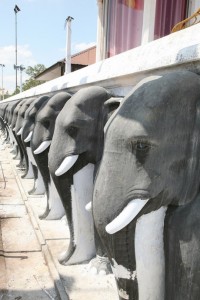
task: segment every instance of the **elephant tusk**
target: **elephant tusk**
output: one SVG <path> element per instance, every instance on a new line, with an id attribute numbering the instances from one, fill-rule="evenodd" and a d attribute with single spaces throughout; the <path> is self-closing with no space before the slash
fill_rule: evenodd
<path id="1" fill-rule="evenodd" d="M 14 127 L 13 130 L 14 132 L 16 129 L 16 127 Z"/>
<path id="2" fill-rule="evenodd" d="M 149 199 L 144 200 L 140 199 L 135 199 L 131 201 L 128 204 L 116 218 L 111 222 L 107 225 L 105 229 L 106 229 L 107 233 L 112 234 L 113 234 L 119 231 L 128 225 L 137 215 L 149 200 Z"/>
<path id="3" fill-rule="evenodd" d="M 31 131 L 28 135 L 24 141 L 25 142 L 29 142 L 30 141 L 33 134 L 33 131 Z"/>
<path id="4" fill-rule="evenodd" d="M 40 145 L 35 151 L 34 149 L 34 154 L 39 154 L 46 150 L 50 145 L 51 144 L 51 140 L 47 141 L 43 141 Z"/>
<path id="5" fill-rule="evenodd" d="M 22 132 L 23 128 L 21 128 L 17 133 L 18 136 L 22 134 Z"/>
<path id="6" fill-rule="evenodd" d="M 59 167 L 55 172 L 56 177 L 57 176 L 60 176 L 67 172 L 75 163 L 77 160 L 79 156 L 80 155 L 72 155 L 74 156 L 69 156 L 65 158 Z"/>
<path id="7" fill-rule="evenodd" d="M 87 211 L 91 211 L 92 209 L 92 202 L 90 201 L 85 207 L 85 208 Z"/>

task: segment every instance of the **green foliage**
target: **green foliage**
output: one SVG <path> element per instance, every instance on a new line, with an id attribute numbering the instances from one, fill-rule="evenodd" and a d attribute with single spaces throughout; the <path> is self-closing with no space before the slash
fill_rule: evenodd
<path id="1" fill-rule="evenodd" d="M 35 79 L 35 77 L 46 69 L 46 67 L 42 64 L 38 64 L 33 67 L 29 66 L 26 68 L 26 74 L 30 76 L 31 79 Z"/>
<path id="2" fill-rule="evenodd" d="M 4 95 L 4 99 L 6 99 L 10 97 L 11 96 L 8 92 L 8 90 Z"/>
<path id="3" fill-rule="evenodd" d="M 26 69 L 26 74 L 30 76 L 31 77 L 27 80 L 25 82 L 23 85 L 23 91 L 27 90 L 31 88 L 39 85 L 45 82 L 43 81 L 35 80 L 35 77 L 46 69 L 46 67 L 42 64 L 38 64 L 33 67 L 29 66 Z"/>
<path id="4" fill-rule="evenodd" d="M 15 90 L 12 94 L 12 96 L 17 94 L 20 93 L 20 89 L 18 85 L 16 90 L 15 88 Z"/>

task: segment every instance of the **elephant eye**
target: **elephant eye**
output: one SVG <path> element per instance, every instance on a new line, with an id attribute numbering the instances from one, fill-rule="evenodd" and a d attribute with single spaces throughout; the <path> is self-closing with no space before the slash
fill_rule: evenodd
<path id="1" fill-rule="evenodd" d="M 43 126 L 46 128 L 48 128 L 50 124 L 50 122 L 48 120 L 44 120 L 46 121 L 43 121 Z"/>
<path id="2" fill-rule="evenodd" d="M 67 132 L 71 137 L 75 137 L 77 135 L 78 129 L 78 128 L 74 126 L 71 126 L 67 128 Z"/>
<path id="3" fill-rule="evenodd" d="M 136 146 L 136 150 L 141 151 L 145 151 L 149 150 L 150 146 L 151 145 L 147 142 L 139 141 L 137 141 Z"/>

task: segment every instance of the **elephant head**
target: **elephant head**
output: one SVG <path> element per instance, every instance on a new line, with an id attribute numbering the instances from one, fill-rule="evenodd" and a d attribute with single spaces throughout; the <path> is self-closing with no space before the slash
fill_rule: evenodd
<path id="1" fill-rule="evenodd" d="M 24 142 L 25 143 L 30 143 L 31 138 L 32 136 L 35 123 L 35 119 L 36 115 L 43 104 L 44 106 L 47 101 L 48 101 L 50 97 L 45 95 L 46 96 L 41 96 L 33 101 L 25 113 L 23 127 L 22 135 L 22 139 Z"/>
<path id="2" fill-rule="evenodd" d="M 18 136 L 21 136 L 24 123 L 25 114 L 27 110 L 31 104 L 32 103 L 34 102 L 35 98 L 30 98 L 26 100 L 23 104 L 18 111 L 18 114 L 15 126 L 15 131 Z"/>
<path id="3" fill-rule="evenodd" d="M 22 131 L 21 138 L 27 153 L 28 159 L 28 166 L 27 171 L 24 177 L 25 178 L 34 178 L 34 188 L 28 193 L 33 193 L 37 194 L 44 191 L 41 189 L 37 190 L 35 186 L 37 181 L 38 181 L 38 175 L 40 178 L 40 174 L 37 169 L 35 160 L 31 151 L 30 145 L 30 141 L 32 136 L 35 123 L 35 118 L 41 106 L 49 100 L 49 96 L 43 95 L 45 96 L 41 96 L 33 101 L 32 101 L 30 105 L 25 112 Z"/>
<path id="4" fill-rule="evenodd" d="M 164 299 L 165 279 L 165 259 L 163 231 L 166 211 L 170 207 L 176 208 L 192 202 L 197 196 L 199 192 L 200 164 L 199 155 L 200 137 L 199 133 L 200 117 L 200 77 L 190 71 L 168 73 L 156 79 L 148 78 L 136 86 L 133 90 L 124 100 L 121 106 L 115 115 L 106 125 L 104 151 L 95 183 L 93 199 L 93 213 L 96 227 L 108 254 L 117 283 L 120 299 L 140 299 L 159 300 Z"/>
<path id="5" fill-rule="evenodd" d="M 15 132 L 15 128 L 18 116 L 18 113 L 23 104 L 28 100 L 26 99 L 22 99 L 17 105 L 14 110 L 12 116 L 11 126 L 12 130 L 14 130 Z"/>
<path id="6" fill-rule="evenodd" d="M 51 142 L 53 136 L 55 124 L 56 119 L 61 110 L 66 102 L 71 96 L 69 93 L 65 92 L 60 92 L 52 96 L 50 100 L 42 106 L 36 117 L 35 121 L 35 125 L 33 135 L 31 142 L 31 146 L 34 152 L 34 154 L 38 154 L 41 153 L 46 150 L 49 146 Z"/>
<path id="7" fill-rule="evenodd" d="M 27 174 L 29 167 L 29 163 L 27 154 L 26 149 L 23 142 L 21 137 L 23 128 L 24 122 L 25 113 L 31 104 L 35 99 L 36 98 L 29 98 L 24 101 L 22 105 L 18 110 L 18 112 L 15 127 L 15 134 L 17 141 L 17 142 L 21 149 L 23 153 L 24 166 L 25 172 L 22 176 L 22 178 L 25 178 Z"/>
<path id="8" fill-rule="evenodd" d="M 73 95 L 71 99 L 67 102 L 57 118 L 56 123 L 55 130 L 49 154 L 49 166 L 51 174 L 61 198 L 66 214 L 70 231 L 70 244 L 68 248 L 59 259 L 62 264 L 71 264 L 78 263 L 91 258 L 95 254 L 94 243 L 93 223 L 92 216 L 85 209 L 85 205 L 91 201 L 93 186 L 93 179 L 94 167 L 96 168 L 101 158 L 103 143 L 103 128 L 111 109 L 115 109 L 115 102 L 110 100 L 110 105 L 103 105 L 107 100 L 111 98 L 111 94 L 102 87 L 95 86 L 81 89 Z"/>
<path id="9" fill-rule="evenodd" d="M 48 165 L 48 158 L 49 146 L 53 137 L 54 130 L 56 119 L 61 110 L 67 101 L 70 99 L 71 95 L 65 91 L 54 94 L 47 102 L 45 102 L 42 106 L 36 116 L 35 120 L 35 124 L 31 141 L 31 147 L 35 160 L 40 171 L 44 182 L 47 198 L 47 206 L 45 212 L 39 218 L 54 219 L 60 219 L 64 215 L 64 211 L 63 206 L 58 195 L 53 182 L 50 175 Z"/>

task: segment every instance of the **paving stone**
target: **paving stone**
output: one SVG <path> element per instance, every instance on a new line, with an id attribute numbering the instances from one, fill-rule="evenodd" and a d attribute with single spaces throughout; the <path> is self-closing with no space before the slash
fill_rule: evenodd
<path id="1" fill-rule="evenodd" d="M 88 264 L 82 264 L 70 266 L 63 266 L 58 262 L 57 258 L 64 248 L 65 250 L 67 245 L 67 241 L 60 241 L 52 240 L 47 242 L 48 246 L 53 256 L 55 264 L 61 277 L 67 293 L 68 293 L 70 299 L 77 300 L 86 300 L 90 299 L 99 300 L 119 300 L 118 296 L 115 280 L 113 275 L 111 274 L 104 276 L 97 275 L 93 275 L 88 272 Z"/>
<path id="2" fill-rule="evenodd" d="M 28 201 L 30 204 L 35 213 L 36 218 L 38 219 L 38 216 L 44 213 L 44 212 L 46 208 L 47 203 L 47 199 L 46 196 L 37 196 L 33 197 L 32 195 L 32 197 L 28 196 Z"/>
<path id="3" fill-rule="evenodd" d="M 17 218 L 22 217 L 27 214 L 27 213 L 26 209 L 24 205 L 5 205 L 0 204 L 0 217 L 3 218 Z"/>
<path id="4" fill-rule="evenodd" d="M 39 223 L 39 225 L 45 240 L 58 239 L 69 239 L 69 231 L 68 226 L 67 226 L 60 220 L 41 220 Z"/>
<path id="5" fill-rule="evenodd" d="M 41 253 L 30 253 L 26 253 L 7 254 L 5 259 L 6 263 L 7 279 L 7 285 L 8 291 L 7 295 L 8 299 L 35 300 L 47 300 L 51 299 L 58 300 L 54 287 L 54 284 L 49 274 L 47 266 L 43 258 Z"/>
<path id="6" fill-rule="evenodd" d="M 11 178 L 15 178 L 15 176 L 13 172 L 12 166 L 8 163 L 1 162 L 0 165 L 0 181 L 3 181 L 4 177 L 6 179 Z"/>
<path id="7" fill-rule="evenodd" d="M 19 190 L 19 188 L 15 179 L 8 179 L 10 180 L 6 180 L 6 185 L 5 187 L 4 182 L 0 182 L 0 197 L 10 197 L 21 198 L 21 194 Z"/>
<path id="8" fill-rule="evenodd" d="M 14 205 L 22 204 L 20 205 L 24 204 L 24 202 L 21 197 L 16 198 L 15 196 L 13 197 L 0 197 L 0 204 L 3 205 L 3 204 L 7 205 L 5 204 L 10 205 L 16 204 Z"/>
<path id="9" fill-rule="evenodd" d="M 118 300 L 119 298 L 117 291 L 115 280 L 113 275 L 100 276 L 98 275 L 92 275 L 87 272 L 87 265 L 78 265 L 74 266 L 69 266 L 63 267 L 59 269 L 61 277 L 67 293 L 70 299 L 77 300 L 81 299 L 82 300 L 92 299 L 99 300 Z"/>
<path id="10" fill-rule="evenodd" d="M 24 251 L 38 251 L 42 248 L 41 247 L 38 242 L 30 221 L 28 216 L 24 216 L 23 218 L 15 218 L 1 219 L 1 223 L 2 237 L 4 251 L 6 252 L 13 251 L 11 252 Z"/>

